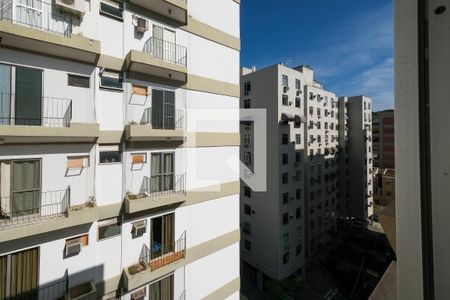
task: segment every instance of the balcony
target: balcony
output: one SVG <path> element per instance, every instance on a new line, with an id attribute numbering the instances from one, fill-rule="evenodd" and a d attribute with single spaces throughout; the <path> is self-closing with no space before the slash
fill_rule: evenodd
<path id="1" fill-rule="evenodd" d="M 163 245 L 155 243 L 150 248 L 144 244 L 137 264 L 124 269 L 123 279 L 124 287 L 129 291 L 148 283 L 169 273 L 180 267 L 175 264 L 186 257 L 186 232 L 184 232 L 179 239 L 173 242 Z"/>
<path id="2" fill-rule="evenodd" d="M 174 205 L 182 203 L 186 200 L 185 175 L 160 175 L 148 177 L 146 175 L 143 179 L 139 193 L 140 194 L 134 194 L 128 193 L 125 198 L 125 209 L 126 213 L 132 213 L 152 209 L 163 206 Z"/>
<path id="3" fill-rule="evenodd" d="M 41 143 L 93 142 L 98 139 L 99 131 L 98 124 L 90 123 L 72 123 L 72 100 L 60 98 L 38 96 L 24 93 L 20 94 L 0 93 L 0 144 Z"/>
<path id="4" fill-rule="evenodd" d="M 182 83 L 187 83 L 187 48 L 177 44 L 154 37 L 150 37 L 145 44 L 142 51 L 131 50 L 126 57 L 126 67 L 129 71 L 171 80 Z"/>
<path id="5" fill-rule="evenodd" d="M 177 22 L 181 25 L 187 25 L 187 5 L 186 0 L 154 0 L 150 1 L 144 0 L 130 0 L 130 3 L 140 6 L 164 16 L 173 20 Z"/>
<path id="6" fill-rule="evenodd" d="M 71 190 L 69 186 L 67 189 L 42 192 L 39 190 L 14 192 L 7 196 L 0 197 L 0 231 L 1 233 L 0 242 L 16 239 L 28 236 L 52 231 L 78 225 L 90 223 L 96 220 L 96 209 L 92 206 L 80 205 L 71 207 Z"/>
<path id="7" fill-rule="evenodd" d="M 135 121 L 130 122 L 130 125 L 127 125 L 125 129 L 125 137 L 127 141 L 184 141 L 184 131 L 186 124 L 185 111 L 180 109 L 167 109 L 165 107 L 169 105 L 164 105 L 164 108 L 151 108 L 153 107 L 146 108 L 138 125 Z"/>
<path id="8" fill-rule="evenodd" d="M 13 0 L 8 2 L 4 1 L 0 2 L 0 30 L 1 46 L 7 46 L 70 59 L 93 64 L 96 62 L 100 54 L 100 42 L 77 34 L 73 34 L 73 25 L 72 20 L 77 17 L 64 13 L 53 4 L 37 0 L 30 2 L 18 0 Z"/>

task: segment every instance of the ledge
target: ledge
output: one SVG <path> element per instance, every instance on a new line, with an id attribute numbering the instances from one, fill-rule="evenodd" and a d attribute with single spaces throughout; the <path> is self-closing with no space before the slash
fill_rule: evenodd
<path id="1" fill-rule="evenodd" d="M 181 24 L 187 24 L 187 5 L 185 1 L 179 0 L 150 0 L 152 1 L 144 0 L 130 0 L 130 3 L 144 8 L 155 12 L 163 16 L 178 22 Z"/>
<path id="2" fill-rule="evenodd" d="M 148 125 L 127 125 L 125 128 L 125 141 L 168 141 L 166 142 L 178 141 L 183 142 L 185 138 L 184 137 L 184 130 L 168 130 L 154 129 Z"/>
<path id="3" fill-rule="evenodd" d="M 131 291 L 139 287 L 149 283 L 180 268 L 200 259 L 223 249 L 234 244 L 239 242 L 240 238 L 240 231 L 238 228 L 237 230 L 230 232 L 193 247 L 186 249 L 186 257 L 171 264 L 157 269 L 153 271 L 146 269 L 133 275 L 128 272 L 128 267 L 124 268 L 122 278 L 124 287 L 127 291 Z"/>
<path id="4" fill-rule="evenodd" d="M 22 144 L 45 143 L 62 143 L 79 142 L 92 143 L 96 142 L 99 135 L 99 125 L 94 123 L 90 124 L 84 123 L 71 123 L 69 127 L 46 127 L 38 126 L 6 125 L 0 125 L 0 144 Z"/>
<path id="5" fill-rule="evenodd" d="M 186 197 L 185 193 L 179 194 L 174 193 L 173 195 L 157 197 L 147 197 L 136 199 L 131 199 L 125 198 L 125 212 L 130 214 L 159 207 L 182 203 L 186 201 Z"/>
<path id="6" fill-rule="evenodd" d="M 96 64 L 101 52 L 100 42 L 74 33 L 71 37 L 66 37 L 51 33 L 2 20 L 0 23 L 0 33 L 1 41 L 0 45 L 17 48 L 27 51 L 31 51 L 44 54 L 92 64 Z"/>
<path id="7" fill-rule="evenodd" d="M 126 57 L 125 62 L 125 66 L 126 70 L 133 72 L 154 76 L 163 78 L 183 83 L 187 82 L 187 67 L 167 62 L 163 60 L 155 58 L 150 54 L 143 52 L 134 50 L 130 50 Z"/>
<path id="8" fill-rule="evenodd" d="M 54 219 L 48 219 L 38 220 L 34 222 L 0 230 L 0 243 L 3 242 L 23 238 L 29 236 L 53 231 L 94 222 L 97 220 L 97 207 L 94 208 L 84 208 L 80 210 L 73 210 L 69 209 L 66 217 L 62 217 Z"/>

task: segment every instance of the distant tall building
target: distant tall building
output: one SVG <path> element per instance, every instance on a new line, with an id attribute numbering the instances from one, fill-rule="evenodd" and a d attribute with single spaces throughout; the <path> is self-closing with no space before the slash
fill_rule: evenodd
<path id="1" fill-rule="evenodd" d="M 372 113 L 373 153 L 374 163 L 374 167 L 383 168 L 395 168 L 395 147 L 394 140 L 395 142 L 394 131 L 394 110 L 385 110 Z"/>
<path id="2" fill-rule="evenodd" d="M 371 110 L 372 104 L 370 98 L 363 96 L 357 96 L 353 97 L 339 97 L 339 115 L 340 175 L 340 197 L 339 212 L 341 216 L 365 219 L 373 214 L 373 182 L 372 178 L 373 166 L 372 151 Z"/>
<path id="3" fill-rule="evenodd" d="M 244 272 L 255 273 L 258 282 L 265 276 L 280 280 L 303 268 L 306 261 L 319 245 L 329 241 L 329 232 L 335 229 L 338 208 L 339 182 L 346 182 L 339 175 L 339 145 L 340 121 L 339 102 L 335 94 L 325 90 L 321 84 L 314 80 L 314 71 L 309 67 L 303 66 L 292 68 L 277 64 L 258 71 L 243 68 L 241 79 L 241 108 L 263 108 L 267 110 L 267 183 L 267 192 L 254 192 L 244 182 L 241 186 L 242 259 Z M 352 154 L 359 157 L 355 166 L 355 175 L 351 177 L 352 185 L 360 187 L 355 195 L 362 204 L 356 204 L 359 215 L 368 215 L 360 210 L 366 206 L 367 181 L 370 164 L 364 165 L 364 150 L 370 147 L 367 141 L 365 130 L 361 137 L 357 137 L 356 128 L 358 122 L 363 132 L 366 122 L 370 127 L 370 120 L 363 121 L 363 116 L 370 118 L 370 106 L 363 110 L 362 104 L 370 105 L 370 99 L 364 97 L 351 99 L 351 107 L 360 105 L 360 116 L 353 122 L 355 130 L 348 133 L 354 138 Z M 254 165 L 254 123 L 244 121 L 241 125 L 241 159 L 251 170 Z"/>

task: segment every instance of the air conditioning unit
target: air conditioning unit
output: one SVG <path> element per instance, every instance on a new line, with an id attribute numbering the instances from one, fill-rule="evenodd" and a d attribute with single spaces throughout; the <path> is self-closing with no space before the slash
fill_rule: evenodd
<path id="1" fill-rule="evenodd" d="M 66 241 L 65 250 L 65 255 L 68 256 L 69 256 L 80 253 L 82 248 L 81 238 L 75 238 L 77 239 L 73 239 Z"/>
<path id="2" fill-rule="evenodd" d="M 146 220 L 142 220 L 137 222 L 136 222 L 132 224 L 132 232 L 133 234 L 138 236 L 143 235 L 146 231 L 146 226 L 147 224 Z"/>
<path id="3" fill-rule="evenodd" d="M 140 17 L 134 16 L 133 17 L 133 21 L 135 28 L 136 32 L 144 34 L 148 29 L 148 23 L 146 19 Z"/>
<path id="4" fill-rule="evenodd" d="M 284 93 L 286 93 L 289 89 L 289 87 L 285 86 L 283 88 Z"/>
<path id="5" fill-rule="evenodd" d="M 57 7 L 65 11 L 78 15 L 83 15 L 85 12 L 85 0 L 55 0 L 55 5 L 56 3 Z"/>
<path id="6" fill-rule="evenodd" d="M 297 90 L 296 95 L 298 96 L 303 92 L 301 90 Z"/>
<path id="7" fill-rule="evenodd" d="M 130 299 L 133 300 L 144 300 L 146 296 L 146 291 L 145 287 L 137 291 L 132 294 L 131 295 Z"/>
<path id="8" fill-rule="evenodd" d="M 289 105 L 292 105 L 292 101 L 289 101 Z"/>

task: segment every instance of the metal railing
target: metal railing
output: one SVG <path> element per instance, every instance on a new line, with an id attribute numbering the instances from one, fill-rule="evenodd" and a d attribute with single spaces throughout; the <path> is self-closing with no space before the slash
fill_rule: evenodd
<path id="1" fill-rule="evenodd" d="M 151 125 L 153 129 L 162 129 L 167 130 L 184 129 L 185 127 L 185 111 L 179 109 L 171 110 L 173 111 L 157 108 L 150 107 L 145 109 L 140 123 L 145 124 Z"/>
<path id="2" fill-rule="evenodd" d="M 144 263 L 152 271 L 175 262 L 179 260 L 184 259 L 186 254 L 186 231 L 184 231 L 180 238 L 173 242 L 162 245 L 156 245 L 159 247 L 154 247 L 152 245 L 152 250 L 144 244 L 139 260 L 140 263 Z"/>
<path id="3" fill-rule="evenodd" d="M 0 125 L 25 125 L 32 126 L 55 127 L 68 127 L 72 119 L 72 100 L 68 99 L 30 95 L 29 97 L 33 99 L 34 105 L 33 107 L 31 103 L 27 106 L 20 104 L 21 108 L 17 104 L 17 94 L 3 93 L 0 92 Z M 26 97 L 26 95 L 20 95 L 20 97 Z"/>
<path id="4" fill-rule="evenodd" d="M 158 59 L 171 63 L 183 66 L 187 66 L 187 48 L 183 46 L 161 39 L 154 37 L 150 37 L 144 45 L 143 52 L 147 53 Z"/>
<path id="5" fill-rule="evenodd" d="M 140 194 L 144 194 L 152 199 L 159 198 L 176 194 L 185 194 L 185 175 L 176 175 L 170 174 L 168 175 L 157 175 L 148 177 L 144 176 L 141 186 L 140 190 Z"/>
<path id="6" fill-rule="evenodd" d="M 10 196 L 0 198 L 0 229 L 4 229 L 13 226 L 19 226 L 45 219 L 61 217 L 66 216 L 67 211 L 70 206 L 70 185 L 67 189 L 55 191 L 41 192 L 39 190 L 29 191 L 11 192 Z"/>
<path id="7" fill-rule="evenodd" d="M 14 0 L 10 1 L 0 0 L 0 19 L 30 27 L 34 29 L 40 30 L 68 37 L 72 35 L 73 25 L 70 16 L 63 13 L 50 2 L 46 2 L 38 0 Z"/>

